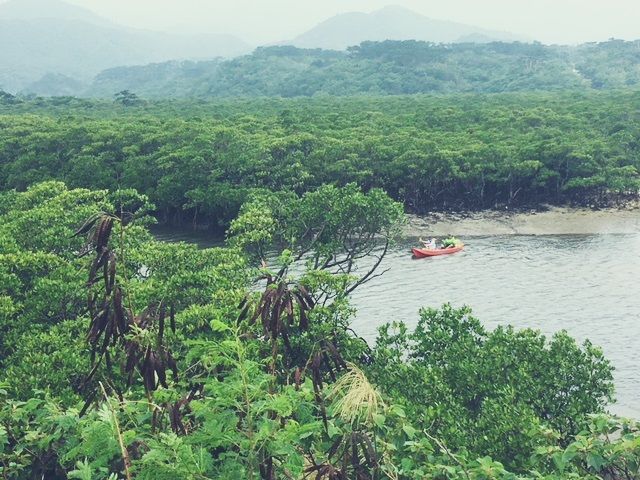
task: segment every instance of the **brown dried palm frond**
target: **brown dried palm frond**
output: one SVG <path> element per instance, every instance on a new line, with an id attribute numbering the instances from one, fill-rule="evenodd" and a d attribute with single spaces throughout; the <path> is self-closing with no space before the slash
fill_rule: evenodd
<path id="1" fill-rule="evenodd" d="M 145 309 L 140 315 L 134 317 L 133 322 L 138 331 L 149 331 L 157 324 L 157 334 L 153 345 L 146 345 L 130 337 L 126 343 L 126 362 L 124 370 L 128 375 L 128 385 L 132 383 L 133 374 L 136 367 L 141 375 L 146 392 L 151 392 L 157 389 L 160 384 L 167 389 L 166 370 L 171 370 L 176 381 L 178 377 L 178 371 L 176 362 L 170 349 L 165 346 L 164 337 L 166 314 L 167 310 L 163 302 Z M 170 327 L 175 334 L 174 309 L 170 308 Z"/>
<path id="2" fill-rule="evenodd" d="M 311 458 L 313 464 L 305 469 L 305 478 L 313 477 L 317 480 L 345 480 L 349 479 L 364 480 L 373 480 L 379 467 L 379 463 L 375 447 L 371 439 L 366 432 L 355 431 L 335 439 L 327 454 L 327 461 L 318 464 Z"/>
<path id="3" fill-rule="evenodd" d="M 87 286 L 89 290 L 88 299 L 88 306 L 91 317 L 87 338 L 91 348 L 92 369 L 85 380 L 85 389 L 90 385 L 102 359 L 106 359 L 107 367 L 111 369 L 111 360 L 110 348 L 120 344 L 124 349 L 126 360 L 123 370 L 128 376 L 130 386 L 136 366 L 140 374 L 147 394 L 153 391 L 160 385 L 167 387 L 166 370 L 170 370 L 177 379 L 177 366 L 170 349 L 165 346 L 164 336 L 167 313 L 167 306 L 163 301 L 147 308 L 139 315 L 135 315 L 131 308 L 126 308 L 124 298 L 126 293 L 117 282 L 118 254 L 109 246 L 114 224 L 118 222 L 123 223 L 124 219 L 105 213 L 99 213 L 89 218 L 73 235 L 77 236 L 87 234 L 87 242 L 80 255 L 84 256 L 93 250 L 95 254 L 90 266 Z M 130 335 L 133 329 L 153 333 L 155 340 L 147 343 L 141 342 L 134 336 Z M 172 304 L 169 309 L 169 320 L 171 329 L 175 332 L 175 312 Z"/>
<path id="4" fill-rule="evenodd" d="M 285 280 L 276 276 L 268 275 L 263 278 L 268 282 L 255 308 L 253 315 L 249 316 L 251 304 L 248 298 L 244 299 L 239 306 L 240 312 L 238 322 L 248 319 L 250 324 L 254 324 L 259 319 L 266 335 L 273 339 L 286 334 L 290 328 L 297 325 L 302 332 L 309 329 L 309 312 L 315 307 L 315 302 L 312 296 L 303 285 L 292 286 Z"/>

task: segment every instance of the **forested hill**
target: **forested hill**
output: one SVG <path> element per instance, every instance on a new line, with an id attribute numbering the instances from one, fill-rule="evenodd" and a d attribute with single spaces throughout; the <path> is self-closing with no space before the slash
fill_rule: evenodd
<path id="1" fill-rule="evenodd" d="M 585 44 L 575 47 L 520 43 L 458 44 L 437 44 L 414 41 L 365 42 L 344 52 L 315 49 L 301 49 L 289 46 L 259 48 L 253 54 L 222 62 L 173 62 L 143 66 L 109 69 L 99 74 L 84 95 L 95 97 L 112 97 L 117 91 L 130 90 L 144 97 L 192 97 L 277 96 L 288 97 L 322 95 L 350 95 L 359 94 L 386 95 L 430 93 L 480 92 L 484 93 L 568 89 L 610 89 L 640 85 L 640 41 L 629 42 L 613 40 L 608 42 Z"/>

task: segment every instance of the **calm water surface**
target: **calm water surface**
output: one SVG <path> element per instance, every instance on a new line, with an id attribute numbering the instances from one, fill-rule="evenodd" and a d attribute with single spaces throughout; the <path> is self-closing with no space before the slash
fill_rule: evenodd
<path id="1" fill-rule="evenodd" d="M 640 234 L 620 235 L 600 235 L 583 236 L 501 236 L 464 238 L 466 249 L 458 254 L 414 261 L 409 253 L 410 247 L 417 244 L 417 239 L 408 239 L 389 253 L 381 268 L 389 270 L 381 277 L 376 278 L 355 292 L 354 299 L 358 312 L 352 326 L 362 336 L 373 342 L 378 325 L 399 319 L 410 325 L 417 324 L 419 308 L 428 306 L 437 307 L 448 301 L 456 306 L 468 305 L 487 328 L 505 324 L 538 329 L 549 335 L 564 329 L 580 341 L 588 338 L 602 348 L 615 367 L 615 378 L 617 402 L 610 408 L 615 413 L 640 418 L 640 256 Z M 165 233 L 157 235 L 164 240 L 192 240 L 206 246 L 217 243 L 185 234 Z"/>
<path id="2" fill-rule="evenodd" d="M 408 252 L 410 247 L 418 242 L 414 239 L 398 246 L 386 259 L 382 268 L 390 269 L 384 276 L 374 279 L 355 294 L 355 303 L 359 310 L 353 328 L 367 339 L 374 339 L 377 326 L 388 321 L 402 320 L 411 325 L 417 324 L 419 309 L 424 306 L 437 307 L 448 301 L 456 306 L 469 305 L 483 324 L 490 328 L 503 324 L 534 328 L 548 334 L 564 329 L 580 341 L 587 338 L 601 347 L 616 368 L 615 375 L 617 403 L 610 409 L 616 413 L 640 418 L 640 256 L 640 234 L 626 235 L 554 236 L 514 236 L 465 238 L 466 250 L 457 254 L 414 261 Z"/>

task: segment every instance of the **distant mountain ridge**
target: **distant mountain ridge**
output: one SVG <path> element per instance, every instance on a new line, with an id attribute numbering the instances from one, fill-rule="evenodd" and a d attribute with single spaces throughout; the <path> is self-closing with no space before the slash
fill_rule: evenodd
<path id="1" fill-rule="evenodd" d="M 251 47 L 239 39 L 230 35 L 179 35 L 133 29 L 121 26 L 101 17 L 86 9 L 58 0 L 10 0 L 0 5 L 0 88 L 12 92 L 28 90 L 31 85 L 38 85 L 40 90 L 47 78 L 60 80 L 61 76 L 73 78 L 77 82 L 88 84 L 98 72 L 111 67 L 144 64 L 179 59 L 212 59 L 220 57 L 232 57 L 250 52 Z"/>
<path id="2" fill-rule="evenodd" d="M 572 46 L 543 45 L 536 42 L 513 42 L 512 34 L 432 19 L 400 7 L 387 7 L 370 14 L 360 13 L 337 15 L 297 38 L 296 42 L 313 48 L 303 48 L 287 45 L 259 48 L 249 54 L 251 47 L 230 35 L 176 35 L 126 28 L 62 0 L 10 0 L 0 4 L 0 90 L 16 93 L 52 96 L 81 96 L 111 98 L 120 90 L 129 90 L 148 98 L 179 97 L 227 97 L 345 95 L 392 95 L 465 92 L 484 93 L 537 90 L 626 88 L 640 86 L 640 42 L 613 41 Z M 375 40 L 394 36 L 411 37 L 406 40 Z"/>
<path id="3" fill-rule="evenodd" d="M 110 98 L 118 91 L 130 90 L 145 98 L 278 97 L 374 95 L 436 94 L 457 93 L 491 93 L 525 91 L 584 90 L 640 87 L 640 42 L 612 41 L 571 47 L 521 43 L 481 43 L 438 44 L 414 41 L 386 41 L 382 42 L 366 42 L 343 51 L 298 48 L 290 46 L 262 47 L 248 55 L 225 61 L 203 62 L 170 62 L 142 66 L 113 68 L 100 73 L 88 89 L 81 92 L 84 96 Z"/>
<path id="4" fill-rule="evenodd" d="M 340 14 L 330 18 L 308 31 L 287 42 L 280 42 L 302 48 L 318 48 L 339 50 L 368 41 L 401 40 L 414 40 L 441 43 L 471 42 L 484 43 L 495 41 L 527 41 L 531 39 L 506 32 L 494 31 L 454 22 L 433 19 L 399 6 L 388 6 L 371 13 L 353 12 Z"/>

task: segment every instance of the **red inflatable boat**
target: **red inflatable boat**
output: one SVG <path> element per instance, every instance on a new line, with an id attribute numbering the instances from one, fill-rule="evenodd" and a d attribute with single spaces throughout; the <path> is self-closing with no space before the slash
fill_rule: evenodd
<path id="1" fill-rule="evenodd" d="M 435 249 L 413 248 L 412 252 L 415 258 L 424 258 L 428 257 L 444 255 L 456 253 L 464 249 L 464 245 L 462 244 L 454 247 L 450 247 L 443 249 Z"/>

